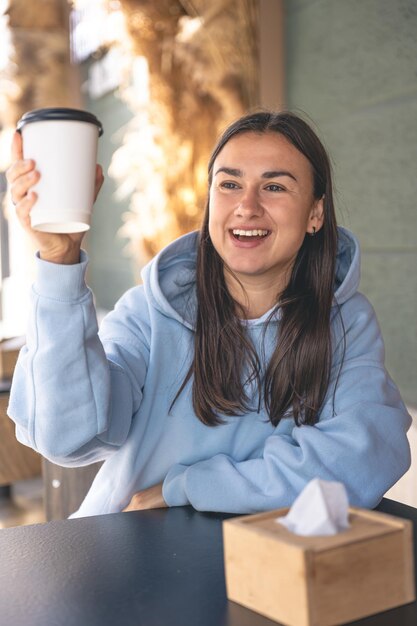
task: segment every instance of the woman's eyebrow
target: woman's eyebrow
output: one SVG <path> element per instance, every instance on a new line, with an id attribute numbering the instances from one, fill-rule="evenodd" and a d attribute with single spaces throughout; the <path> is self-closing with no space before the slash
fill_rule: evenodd
<path id="1" fill-rule="evenodd" d="M 291 172 L 284 170 L 274 170 L 270 171 L 267 171 L 262 174 L 262 178 L 270 179 L 285 176 L 292 178 L 293 180 L 297 182 L 296 178 Z M 221 172 L 225 173 L 228 175 L 238 177 L 243 177 L 243 173 L 242 170 L 228 167 L 224 166 L 219 168 L 215 173 L 215 175 Z"/>
<path id="2" fill-rule="evenodd" d="M 291 172 L 283 170 L 275 170 L 271 171 L 267 171 L 262 174 L 262 178 L 264 178 L 268 179 L 280 177 L 285 176 L 292 178 L 293 180 L 297 182 L 296 178 Z"/>
<path id="3" fill-rule="evenodd" d="M 243 174 L 242 170 L 226 167 L 221 167 L 215 172 L 215 176 L 216 175 L 221 172 L 223 172 L 229 175 L 238 177 L 242 177 L 244 175 Z"/>

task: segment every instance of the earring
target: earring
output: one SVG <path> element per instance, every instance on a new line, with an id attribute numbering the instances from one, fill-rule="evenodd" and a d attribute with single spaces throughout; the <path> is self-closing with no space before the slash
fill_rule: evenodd
<path id="1" fill-rule="evenodd" d="M 314 235 L 315 237 L 316 231 L 316 227 L 313 226 L 312 228 L 312 232 L 308 234 L 313 237 Z"/>

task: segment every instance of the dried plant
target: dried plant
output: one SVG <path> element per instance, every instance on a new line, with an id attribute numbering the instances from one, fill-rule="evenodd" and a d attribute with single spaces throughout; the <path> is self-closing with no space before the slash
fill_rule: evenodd
<path id="1" fill-rule="evenodd" d="M 2 98 L 0 113 L 0 125 L 13 127 L 24 112 L 31 109 L 47 106 L 67 106 L 72 101 L 71 86 L 71 74 L 69 58 L 69 45 L 68 22 L 69 6 L 67 2 L 62 0 L 11 0 L 4 16 L 7 19 L 12 53 L 7 64 L 0 73 L 0 82 Z"/>
<path id="2" fill-rule="evenodd" d="M 110 172 L 122 183 L 130 181 L 124 188 L 133 191 L 130 208 L 123 231 L 131 240 L 133 250 L 142 256 L 151 256 L 175 237 L 199 226 L 206 193 L 206 168 L 209 155 L 217 136 L 225 125 L 257 103 L 257 0 L 186 0 L 121 0 L 134 57 L 146 57 L 149 69 L 150 99 L 148 106 L 144 105 L 142 95 L 127 87 L 120 92 L 132 108 L 135 117 L 120 149 L 115 154 Z"/>
<path id="3" fill-rule="evenodd" d="M 145 58 L 148 66 L 149 100 L 144 99 L 143 87 L 126 82 L 119 93 L 132 109 L 133 117 L 119 149 L 115 152 L 109 173 L 119 182 L 119 195 L 129 196 L 129 210 L 123 232 L 131 241 L 132 254 L 138 254 L 140 260 L 152 255 L 177 236 L 199 226 L 206 193 L 206 167 L 209 155 L 217 136 L 224 126 L 257 103 L 258 88 L 257 79 L 257 0 L 119 0 L 102 0 L 109 13 L 120 10 L 124 13 L 127 33 L 127 39 L 108 43 L 121 47 L 132 67 L 137 67 L 138 60 Z M 68 3 L 64 0 L 11 0 L 7 14 L 13 51 L 9 64 L 0 74 L 0 125 L 13 126 L 25 110 L 47 106 L 70 106 L 78 102 L 79 95 L 72 87 L 71 67 L 69 62 Z"/>

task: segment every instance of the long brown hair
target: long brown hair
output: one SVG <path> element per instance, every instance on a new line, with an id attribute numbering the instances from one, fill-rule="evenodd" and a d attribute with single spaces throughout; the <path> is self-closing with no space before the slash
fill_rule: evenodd
<path id="1" fill-rule="evenodd" d="M 223 261 L 213 246 L 209 233 L 209 200 L 207 202 L 199 239 L 196 272 L 197 310 L 193 362 L 176 396 L 176 400 L 189 380 L 193 377 L 192 401 L 195 414 L 205 425 L 214 426 L 224 422 L 220 415 L 237 416 L 256 409 L 259 413 L 263 402 L 272 425 L 277 425 L 284 416 L 292 416 L 297 424 L 315 424 L 329 384 L 331 363 L 330 313 L 333 299 L 335 264 L 337 245 L 337 227 L 334 209 L 330 161 L 323 145 L 308 124 L 295 114 L 288 112 L 257 112 L 240 118 L 225 130 L 212 153 L 208 167 L 208 182 L 211 186 L 214 162 L 221 150 L 232 137 L 245 132 L 268 133 L 274 132 L 283 136 L 308 159 L 312 167 L 315 199 L 324 198 L 324 220 L 322 228 L 313 236 L 306 234 L 293 266 L 289 281 L 269 319 L 269 324 L 280 307 L 281 315 L 275 348 L 264 372 L 257 352 L 236 312 L 243 313 L 237 302 L 231 297 L 225 282 Z M 245 390 L 247 383 L 255 384 L 257 391 L 256 408 Z"/>

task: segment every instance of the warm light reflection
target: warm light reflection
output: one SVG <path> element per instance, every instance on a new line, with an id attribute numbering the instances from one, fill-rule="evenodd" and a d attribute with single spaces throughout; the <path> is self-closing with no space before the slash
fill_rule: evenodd
<path id="1" fill-rule="evenodd" d="M 179 19 L 179 25 L 180 29 L 176 39 L 181 42 L 186 42 L 192 39 L 201 28 L 203 25 L 203 20 L 201 17 L 191 18 L 186 16 Z"/>

